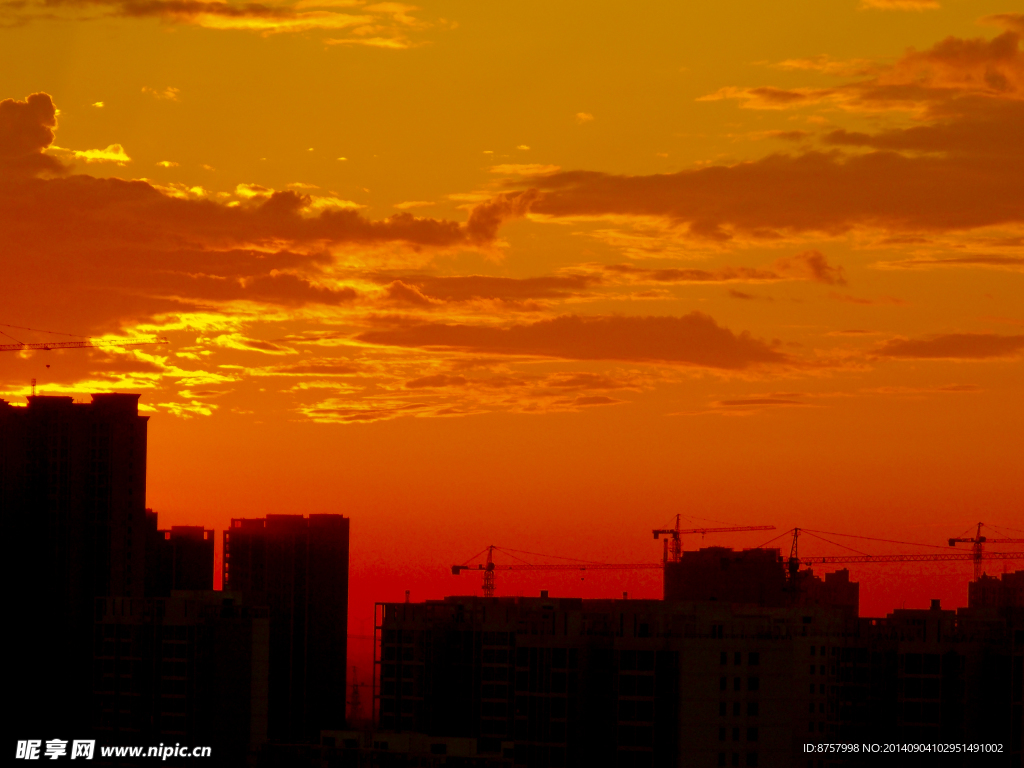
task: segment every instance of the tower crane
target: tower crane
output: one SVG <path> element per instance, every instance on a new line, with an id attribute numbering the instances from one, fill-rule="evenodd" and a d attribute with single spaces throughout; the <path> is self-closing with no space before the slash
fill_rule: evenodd
<path id="1" fill-rule="evenodd" d="M 8 343 L 0 345 L 0 351 L 49 350 L 114 346 L 137 346 L 155 344 L 166 344 L 170 342 L 166 339 L 159 337 L 148 339 L 143 338 L 96 340 L 87 337 L 74 334 L 57 332 L 0 323 L 0 327 L 53 335 L 72 336 L 82 340 L 72 341 L 34 342 L 30 343 L 23 342 L 4 331 L 0 331 L 0 335 L 4 335 L 16 343 L 12 344 Z"/>
<path id="2" fill-rule="evenodd" d="M 709 533 L 769 530 L 775 530 L 775 526 L 770 525 L 764 526 L 736 526 L 713 528 L 680 529 L 680 519 L 681 515 L 677 514 L 675 520 L 675 527 L 668 529 L 654 529 L 653 534 L 655 541 L 662 535 L 666 535 L 663 562 L 679 562 L 682 554 L 682 546 L 681 535 L 699 533 L 703 535 Z"/>
<path id="3" fill-rule="evenodd" d="M 957 537 L 948 539 L 949 546 L 954 547 L 958 543 L 972 543 L 971 557 L 974 561 L 974 581 L 980 580 L 982 565 L 982 559 L 993 559 L 992 553 L 985 555 L 982 548 L 985 543 L 1016 544 L 1024 544 L 1024 539 L 1018 538 L 990 538 L 983 535 L 981 530 L 984 523 L 978 522 L 975 537 Z"/>
<path id="4" fill-rule="evenodd" d="M 484 572 L 483 585 L 483 592 L 485 597 L 493 597 L 495 590 L 495 571 L 572 571 L 607 570 L 659 569 L 663 567 L 661 563 L 605 563 L 582 561 L 571 564 L 532 564 L 528 563 L 496 564 L 493 560 L 493 551 L 500 548 L 491 545 L 470 560 L 486 552 L 486 561 L 482 564 L 470 565 L 468 560 L 465 564 L 451 566 L 453 575 L 459 575 L 464 571 L 480 571 Z"/>
<path id="5" fill-rule="evenodd" d="M 151 339 L 134 338 L 134 339 L 109 340 L 27 343 L 6 344 L 0 345 L 0 351 L 48 350 L 113 346 L 124 347 L 157 344 L 168 344 L 168 340 L 163 338 Z"/>

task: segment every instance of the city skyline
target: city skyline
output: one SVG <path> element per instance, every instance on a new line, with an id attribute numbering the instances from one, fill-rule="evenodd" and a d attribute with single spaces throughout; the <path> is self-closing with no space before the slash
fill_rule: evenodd
<path id="1" fill-rule="evenodd" d="M 3 344 L 103 339 L 94 349 L 0 351 L 0 398 L 19 405 L 30 395 L 135 394 L 149 423 L 147 506 L 165 525 L 215 529 L 215 587 L 220 585 L 223 534 L 233 520 L 277 514 L 342 514 L 353 520 L 348 633 L 372 636 L 373 603 L 480 593 L 479 573 L 452 577 L 450 568 L 487 545 L 610 563 L 658 562 L 663 552 L 649 534 L 681 515 L 700 525 L 776 526 L 776 531 L 694 536 L 685 546 L 755 547 L 793 526 L 940 547 L 978 524 L 1023 529 L 1024 298 L 1024 14 L 1000 0 L 846 0 L 680 5 L 653 1 L 629 10 L 604 4 L 274 0 L 266 4 L 32 0 L 0 4 L 0 331 Z M 972 566 L 967 562 L 851 566 L 865 616 L 884 616 L 896 608 L 966 607 Z M 658 598 L 662 581 L 655 571 L 504 574 L 496 594 Z M 900 544 L 842 539 L 842 545 L 868 552 L 907 551 Z M 368 640 L 349 643 L 362 675 L 371 656 Z M 806 554 L 839 554 L 840 546 L 805 538 Z M 116 339 L 157 337 L 168 344 L 118 348 Z"/>

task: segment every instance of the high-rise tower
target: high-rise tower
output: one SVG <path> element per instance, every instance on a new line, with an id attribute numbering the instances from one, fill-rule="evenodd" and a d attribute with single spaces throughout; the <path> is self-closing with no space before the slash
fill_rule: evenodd
<path id="1" fill-rule="evenodd" d="M 271 741 L 318 743 L 320 730 L 341 727 L 345 719 L 349 527 L 349 519 L 337 514 L 313 514 L 307 518 L 300 515 L 272 515 L 257 519 L 232 519 L 231 528 L 224 532 L 223 589 L 241 593 L 254 603 L 268 605 L 270 610 L 270 639 L 268 735 Z"/>

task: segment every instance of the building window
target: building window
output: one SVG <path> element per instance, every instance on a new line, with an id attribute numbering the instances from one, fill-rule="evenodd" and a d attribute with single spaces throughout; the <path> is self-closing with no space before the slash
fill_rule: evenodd
<path id="1" fill-rule="evenodd" d="M 749 665 L 754 666 L 759 666 L 759 652 L 750 652 L 748 660 Z"/>
<path id="2" fill-rule="evenodd" d="M 734 691 L 740 691 L 742 688 L 742 680 L 739 676 L 734 679 Z"/>
<path id="3" fill-rule="evenodd" d="M 747 742 L 754 742 L 758 741 L 759 732 L 757 727 L 749 727 L 747 730 Z"/>
<path id="4" fill-rule="evenodd" d="M 738 717 L 741 713 L 741 702 L 734 702 L 733 707 L 733 715 Z"/>
<path id="5" fill-rule="evenodd" d="M 754 767 L 758 766 L 758 753 L 754 752 L 748 752 L 746 756 L 746 765 L 749 767 Z"/>
<path id="6" fill-rule="evenodd" d="M 750 676 L 748 679 L 748 691 L 759 691 L 759 677 L 755 676 Z"/>
<path id="7" fill-rule="evenodd" d="M 732 731 L 732 741 L 740 741 L 740 730 L 738 727 L 734 727 Z"/>
<path id="8" fill-rule="evenodd" d="M 749 702 L 747 705 L 747 715 L 750 717 L 755 717 L 759 715 L 759 706 L 758 702 Z"/>
<path id="9" fill-rule="evenodd" d="M 724 727 L 720 727 L 719 730 L 719 741 L 725 741 L 726 739 L 726 728 Z"/>
<path id="10" fill-rule="evenodd" d="M 726 665 L 727 663 L 728 657 L 728 653 L 724 651 L 722 651 L 720 655 L 720 664 L 722 665 Z"/>
<path id="11" fill-rule="evenodd" d="M 718 753 L 718 765 L 723 767 L 727 765 L 727 758 L 726 753 Z"/>
<path id="12" fill-rule="evenodd" d="M 742 652 L 737 651 L 734 655 L 734 665 L 742 665 Z"/>
<path id="13" fill-rule="evenodd" d="M 719 715 L 724 717 L 727 713 L 727 705 L 725 701 L 719 703 Z"/>
<path id="14" fill-rule="evenodd" d="M 809 668 L 809 674 L 814 675 L 816 671 L 816 665 L 812 664 Z"/>

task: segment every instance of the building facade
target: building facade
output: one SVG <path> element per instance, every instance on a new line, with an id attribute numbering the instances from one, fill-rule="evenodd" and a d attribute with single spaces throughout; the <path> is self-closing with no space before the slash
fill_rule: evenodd
<path id="1" fill-rule="evenodd" d="M 94 598 L 100 594 L 141 600 L 145 589 L 145 514 L 147 417 L 138 415 L 138 394 L 95 394 L 88 403 L 76 402 L 70 397 L 29 396 L 27 407 L 14 407 L 0 399 L 0 510 L 11 546 L 7 558 L 12 576 L 25 586 L 12 592 L 16 613 L 24 619 L 16 639 L 19 664 L 15 665 L 13 689 L 19 692 L 15 716 L 26 735 L 33 734 L 41 721 L 70 735 L 82 728 L 81 712 L 87 711 L 91 697 L 91 656 Z"/>
<path id="2" fill-rule="evenodd" d="M 270 624 L 269 739 L 277 742 L 318 744 L 321 730 L 344 728 L 345 719 L 349 532 L 349 520 L 341 515 L 272 515 L 257 519 L 234 519 L 224 535 L 223 588 L 245 595 L 247 601 L 269 607 Z"/>
<path id="3" fill-rule="evenodd" d="M 800 577 L 816 591 L 809 598 L 781 599 L 781 606 L 711 600 L 608 600 L 454 597 L 432 602 L 379 604 L 375 742 L 384 742 L 388 733 L 419 733 L 429 737 L 476 738 L 480 755 L 538 768 L 596 765 L 639 766 L 783 766 L 868 765 L 878 757 L 808 755 L 805 746 L 824 742 L 1001 743 L 1003 754 L 981 756 L 986 765 L 1021 765 L 1023 619 L 1015 596 L 1020 572 L 983 584 L 990 603 L 959 609 L 896 610 L 883 619 L 858 618 L 849 608 L 855 585 L 844 572 L 822 580 L 807 573 Z M 840 605 L 830 606 L 822 595 L 836 594 Z M 953 763 L 973 765 L 969 754 Z"/>

